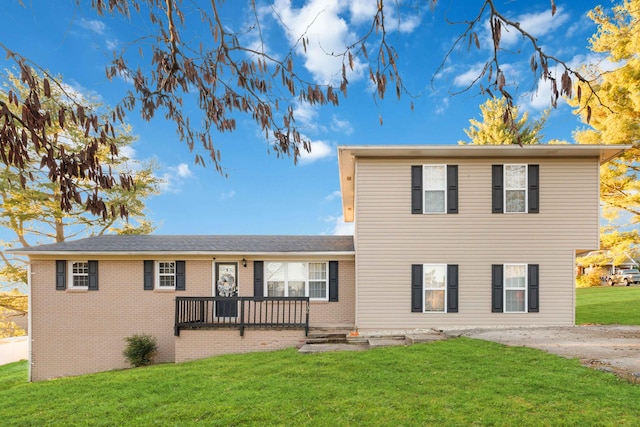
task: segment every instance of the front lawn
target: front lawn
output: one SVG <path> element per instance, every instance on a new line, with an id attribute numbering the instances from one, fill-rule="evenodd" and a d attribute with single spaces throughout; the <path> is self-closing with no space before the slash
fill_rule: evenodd
<path id="1" fill-rule="evenodd" d="M 576 289 L 576 324 L 601 324 L 606 325 L 611 324 L 640 325 L 640 287 L 636 286 L 625 287 L 625 286 L 614 287 L 606 286 L 601 287 L 583 288 Z"/>
<path id="2" fill-rule="evenodd" d="M 568 360 L 530 348 L 512 347 L 465 338 L 458 338 L 429 344 L 374 349 L 366 352 L 299 354 L 294 350 L 224 356 L 181 364 L 169 364 L 34 383 L 15 382 L 16 369 L 26 375 L 26 362 L 0 367 L 0 397 L 3 426 L 82 425 L 200 425 L 213 426 L 244 425 L 368 425 L 426 425 L 449 426 L 476 425 L 511 426 L 634 426 L 640 418 L 640 388 L 610 374 L 582 367 L 577 360 Z"/>

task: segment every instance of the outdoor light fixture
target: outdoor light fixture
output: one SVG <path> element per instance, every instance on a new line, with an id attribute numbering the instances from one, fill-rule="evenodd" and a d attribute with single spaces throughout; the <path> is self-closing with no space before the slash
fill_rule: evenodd
<path id="1" fill-rule="evenodd" d="M 247 263 L 246 258 L 245 260 L 243 257 L 242 262 L 243 267 L 246 267 L 247 265 Z"/>

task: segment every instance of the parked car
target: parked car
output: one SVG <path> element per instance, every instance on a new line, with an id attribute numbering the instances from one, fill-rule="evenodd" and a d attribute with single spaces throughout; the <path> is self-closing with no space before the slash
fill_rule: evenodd
<path id="1" fill-rule="evenodd" d="M 608 285 L 612 286 L 618 283 L 628 286 L 635 283 L 640 285 L 640 271 L 637 269 L 623 269 L 619 270 L 608 278 Z"/>

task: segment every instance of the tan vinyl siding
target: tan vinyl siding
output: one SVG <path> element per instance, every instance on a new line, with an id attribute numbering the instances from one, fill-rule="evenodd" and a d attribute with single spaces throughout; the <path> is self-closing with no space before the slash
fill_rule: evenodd
<path id="1" fill-rule="evenodd" d="M 598 159 L 590 159 L 374 159 L 358 158 L 356 168 L 356 266 L 358 310 L 356 324 L 359 329 L 378 328 L 426 328 L 443 326 L 510 325 L 569 325 L 574 323 L 574 254 L 576 249 L 596 249 L 598 244 Z M 540 214 L 491 214 L 491 164 L 526 163 L 540 165 Z M 521 314 L 491 313 L 491 264 L 524 263 L 540 265 L 540 312 Z M 425 263 L 459 264 L 459 314 L 411 313 L 411 265 Z M 459 214 L 411 215 L 411 165 L 428 164 L 458 164 Z"/>

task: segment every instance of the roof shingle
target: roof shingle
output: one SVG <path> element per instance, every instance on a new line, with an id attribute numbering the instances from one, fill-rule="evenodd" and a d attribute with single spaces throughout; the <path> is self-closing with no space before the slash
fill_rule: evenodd
<path id="1" fill-rule="evenodd" d="M 174 253 L 272 253 L 339 252 L 354 252 L 353 236 L 296 236 L 274 235 L 103 235 L 76 240 L 11 250 L 18 253 L 31 254 L 54 252 L 89 253 L 107 253 L 128 252 L 151 253 L 161 252 Z"/>

